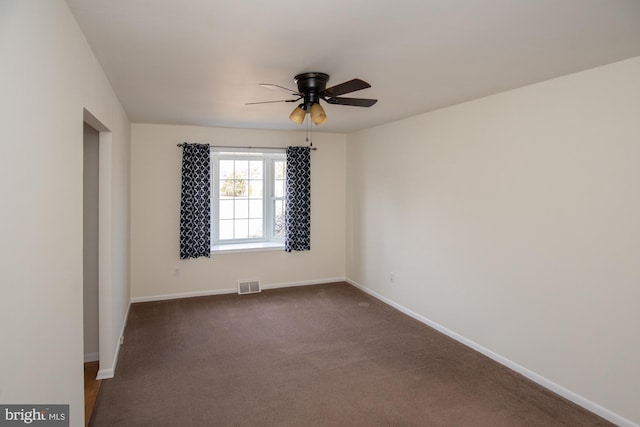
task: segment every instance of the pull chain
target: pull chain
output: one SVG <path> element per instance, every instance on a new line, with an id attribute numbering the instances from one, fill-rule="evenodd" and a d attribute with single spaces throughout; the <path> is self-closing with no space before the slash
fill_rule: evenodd
<path id="1" fill-rule="evenodd" d="M 306 124 L 305 122 L 306 127 L 305 132 L 306 130 L 305 137 L 305 142 L 309 143 L 309 121 L 305 114 L 305 118 Z"/>
<path id="2" fill-rule="evenodd" d="M 305 141 L 310 144 L 308 145 L 311 147 L 313 147 L 312 136 L 312 128 L 310 114 L 308 120 L 306 120 L 306 136 Z"/>

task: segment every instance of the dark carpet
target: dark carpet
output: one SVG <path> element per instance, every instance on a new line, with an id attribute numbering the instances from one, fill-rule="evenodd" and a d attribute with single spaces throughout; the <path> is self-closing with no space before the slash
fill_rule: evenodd
<path id="1" fill-rule="evenodd" d="M 250 295 L 227 295 L 135 304 L 131 307 L 115 378 L 103 381 L 92 420 L 91 426 L 490 426 L 599 426 L 611 424 L 504 367 L 345 283 L 278 289 Z"/>

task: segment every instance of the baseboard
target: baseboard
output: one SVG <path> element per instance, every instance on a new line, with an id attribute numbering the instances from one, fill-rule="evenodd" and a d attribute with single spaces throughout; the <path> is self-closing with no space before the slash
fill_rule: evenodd
<path id="1" fill-rule="evenodd" d="M 236 287 L 232 288 L 190 292 L 166 294 L 151 296 L 135 297 L 131 298 L 131 303 L 149 302 L 176 299 L 227 294 L 234 294 L 238 292 Z M 338 277 L 334 278 L 289 282 L 263 285 L 260 287 L 264 290 L 290 287 L 314 285 L 345 281 L 346 281 L 346 277 Z"/>
<path id="2" fill-rule="evenodd" d="M 188 292 L 169 294 L 165 294 L 150 296 L 135 297 L 131 298 L 131 303 L 151 302 L 156 301 L 197 297 L 237 293 L 237 288 L 229 288 L 225 289 Z"/>
<path id="3" fill-rule="evenodd" d="M 99 361 L 99 353 L 97 352 L 93 353 L 85 353 L 84 356 L 84 363 Z"/>
<path id="4" fill-rule="evenodd" d="M 403 313 L 431 327 L 465 345 L 481 353 L 499 363 L 517 372 L 531 380 L 599 416 L 621 427 L 640 427 L 639 425 L 593 402 L 561 386 L 538 374 L 510 360 L 451 330 L 418 314 L 353 280 L 346 278 L 345 281 L 377 299 L 393 307 Z"/>
<path id="5" fill-rule="evenodd" d="M 96 378 L 99 380 L 112 378 L 114 377 L 119 355 L 119 351 L 121 346 L 120 342 L 124 336 L 124 333 L 128 319 L 129 311 L 131 306 L 131 302 L 129 302 L 124 318 L 124 319 L 118 339 L 115 354 L 114 352 L 113 362 L 111 367 L 98 370 Z"/>
<path id="6" fill-rule="evenodd" d="M 331 283 L 342 282 L 346 281 L 346 277 L 336 277 L 334 278 L 330 278 L 314 280 L 310 280 L 293 282 L 287 282 L 283 283 L 266 285 L 262 285 L 262 289 L 264 290 L 282 288 L 301 286 L 305 286 L 325 284 Z"/>
<path id="7" fill-rule="evenodd" d="M 107 369 L 100 369 L 97 373 L 96 378 L 97 380 L 108 379 L 113 378 L 115 374 L 115 370 L 111 368 Z"/>

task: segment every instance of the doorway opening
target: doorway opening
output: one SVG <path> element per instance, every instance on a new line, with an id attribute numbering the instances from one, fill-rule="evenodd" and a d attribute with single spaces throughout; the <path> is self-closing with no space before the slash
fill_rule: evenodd
<path id="1" fill-rule="evenodd" d="M 99 232 L 100 154 L 100 133 L 85 121 L 83 127 L 83 308 L 84 350 L 85 425 L 88 425 L 92 410 L 96 400 L 100 382 L 96 377 L 99 367 Z"/>

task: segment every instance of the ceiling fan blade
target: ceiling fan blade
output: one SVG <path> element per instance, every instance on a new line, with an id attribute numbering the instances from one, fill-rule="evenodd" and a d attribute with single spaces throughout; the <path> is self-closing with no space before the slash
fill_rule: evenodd
<path id="1" fill-rule="evenodd" d="M 292 95 L 297 96 L 302 96 L 302 94 L 301 94 L 295 90 L 290 89 L 285 87 L 273 84 L 268 84 L 260 83 L 259 86 L 260 86 L 271 89 L 277 89 L 282 90 Z"/>
<path id="2" fill-rule="evenodd" d="M 352 106 L 365 107 L 371 107 L 379 100 L 375 99 L 351 98 L 341 97 L 328 97 L 323 99 L 328 103 L 332 104 Z"/>
<path id="3" fill-rule="evenodd" d="M 298 99 L 284 100 L 265 101 L 259 102 L 255 102 L 245 103 L 245 105 L 249 105 L 262 104 L 270 103 L 289 102 L 296 102 L 300 100 L 302 98 L 296 98 Z"/>
<path id="4" fill-rule="evenodd" d="M 328 88 L 321 92 L 320 96 L 335 97 L 344 94 L 352 92 L 357 91 L 371 87 L 371 85 L 364 81 L 359 79 L 352 79 L 352 80 L 336 85 L 332 87 Z"/>

